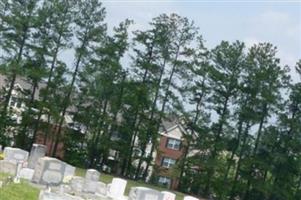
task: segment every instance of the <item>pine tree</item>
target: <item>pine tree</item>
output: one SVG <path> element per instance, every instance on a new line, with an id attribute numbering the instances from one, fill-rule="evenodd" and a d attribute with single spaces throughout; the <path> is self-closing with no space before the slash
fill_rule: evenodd
<path id="1" fill-rule="evenodd" d="M 117 120 L 117 113 L 119 112 L 121 104 L 119 101 L 115 102 L 116 94 L 119 98 L 119 90 L 120 82 L 124 80 L 124 73 L 120 61 L 128 47 L 127 39 L 128 35 L 127 30 L 131 22 L 128 20 L 122 23 L 118 27 L 114 29 L 114 35 L 106 38 L 102 44 L 95 49 L 95 55 L 90 62 L 80 74 L 80 87 L 83 94 L 80 96 L 84 95 L 94 100 L 91 103 L 83 101 L 81 105 L 83 109 L 81 115 L 87 120 L 85 115 L 89 115 L 87 126 L 91 131 L 88 137 L 88 154 L 90 166 L 95 166 L 101 160 L 105 163 L 106 156 L 111 147 L 110 142 L 111 137 L 110 133 L 111 123 L 114 123 L 111 115 L 113 111 L 115 120 Z M 116 106 L 118 110 L 112 111 L 112 108 Z M 88 108 L 84 106 L 88 104 Z M 93 111 L 89 109 L 95 109 Z"/>
<path id="2" fill-rule="evenodd" d="M 6 92 L 1 112 L 1 134 L 4 134 L 5 130 L 7 126 L 7 117 L 9 103 L 16 79 L 18 75 L 22 74 L 22 67 L 24 64 L 24 60 L 29 53 L 31 48 L 29 43 L 31 39 L 34 27 L 34 23 L 37 15 L 38 4 L 39 0 L 35 0 L 23 1 L 11 1 L 3 2 L 6 8 L 7 12 L 1 15 L 1 48 L 4 52 L 3 61 L 1 62 L 5 62 L 7 66 L 6 75 L 9 81 L 8 88 Z"/>
<path id="3" fill-rule="evenodd" d="M 252 87 L 256 88 L 257 95 L 256 96 L 256 103 L 255 112 L 257 119 L 258 127 L 255 138 L 253 151 L 251 151 L 251 159 L 254 161 L 251 161 L 251 171 L 258 170 L 258 166 L 256 164 L 256 156 L 260 147 L 261 138 L 264 130 L 264 126 L 267 122 L 268 118 L 274 113 L 278 111 L 281 104 L 282 99 L 280 95 L 281 89 L 285 88 L 287 84 L 288 80 L 286 69 L 282 69 L 279 63 L 279 59 L 275 56 L 276 52 L 276 47 L 268 43 L 264 43 L 262 44 L 256 45 L 251 48 L 248 56 L 249 68 L 248 66 L 249 73 L 249 77 L 252 77 L 253 79 Z M 260 183 L 263 179 L 256 180 L 256 178 L 251 176 L 248 180 L 245 196 L 244 198 L 249 199 L 248 195 L 250 194 L 250 189 L 251 185 L 256 188 L 256 184 Z"/>
<path id="4" fill-rule="evenodd" d="M 47 80 L 47 84 L 45 88 L 39 88 L 42 90 L 39 104 L 38 105 L 38 111 L 37 115 L 36 120 L 33 127 L 33 136 L 31 142 L 31 144 L 35 141 L 36 135 L 40 128 L 41 118 L 45 111 L 50 109 L 51 105 L 55 103 L 48 100 L 48 96 L 50 95 L 49 91 L 51 87 L 54 88 L 56 83 L 52 81 L 53 75 L 56 67 L 62 64 L 63 61 L 58 60 L 58 55 L 61 51 L 66 49 L 71 46 L 70 41 L 72 37 L 72 24 L 74 16 L 74 2 L 65 0 L 55 0 L 53 1 L 45 1 L 39 12 L 39 21 L 40 25 L 35 35 L 36 39 L 35 44 L 36 44 L 35 49 L 37 53 L 45 59 L 45 63 L 48 67 Z"/>
<path id="5" fill-rule="evenodd" d="M 167 101 L 174 97 L 175 88 L 173 87 L 175 82 L 175 77 L 182 73 L 178 73 L 186 70 L 181 68 L 181 67 L 185 66 L 185 56 L 192 52 L 188 51 L 190 44 L 195 38 L 197 30 L 193 22 L 189 21 L 187 18 L 181 17 L 175 14 L 171 14 L 170 16 L 162 15 L 155 19 L 154 20 L 157 25 L 164 28 L 166 34 L 167 40 L 162 44 L 163 48 L 162 56 L 164 61 L 161 70 L 160 78 L 158 80 L 158 85 L 156 94 L 152 105 L 156 105 L 159 95 L 162 97 L 161 102 L 161 107 L 159 110 L 159 116 L 154 118 L 154 112 L 151 113 L 150 123 L 156 125 L 148 130 L 153 130 L 150 132 L 152 144 L 150 154 L 144 173 L 143 177 L 146 178 L 147 176 L 149 167 L 151 163 L 153 151 L 155 150 L 157 141 L 157 137 L 163 116 L 166 110 L 166 107 L 170 105 L 171 102 Z M 155 107 L 153 107 L 153 111 Z"/>
<path id="6" fill-rule="evenodd" d="M 88 0 L 86 1 L 79 1 L 77 4 L 77 14 L 75 20 L 76 27 L 76 31 L 75 35 L 77 40 L 78 40 L 78 44 L 75 48 L 75 59 L 74 70 L 71 77 L 71 82 L 68 90 L 64 99 L 64 104 L 61 111 L 61 118 L 58 123 L 58 130 L 56 134 L 56 139 L 52 151 L 52 155 L 55 156 L 56 154 L 57 148 L 60 141 L 66 113 L 70 103 L 72 93 L 75 87 L 75 83 L 82 66 L 88 63 L 92 55 L 91 54 L 95 49 L 95 45 L 99 44 L 105 38 L 106 30 L 106 24 L 103 23 L 105 16 L 105 10 L 102 5 L 98 0 Z"/>
<path id="7" fill-rule="evenodd" d="M 208 163 L 211 166 L 208 166 L 208 173 L 206 185 L 204 191 L 208 195 L 211 191 L 213 183 L 212 180 L 214 178 L 216 169 L 215 166 L 218 166 L 219 159 L 218 158 L 220 154 L 226 151 L 226 142 L 231 135 L 228 131 L 230 126 L 228 119 L 232 114 L 229 109 L 230 105 L 236 97 L 238 89 L 238 82 L 240 78 L 244 59 L 244 44 L 238 41 L 231 44 L 224 41 L 212 50 L 212 66 L 209 70 L 209 75 L 212 92 L 211 101 L 212 109 L 217 113 L 218 117 L 218 121 L 212 124 L 213 142 L 212 146 L 210 159 Z"/>
<path id="8" fill-rule="evenodd" d="M 187 189 L 187 188 L 184 182 L 190 176 L 183 177 L 186 172 L 188 175 L 190 170 L 188 166 L 195 159 L 187 157 L 190 151 L 196 148 L 196 143 L 194 140 L 199 137 L 203 133 L 199 133 L 195 130 L 199 127 L 206 127 L 209 119 L 208 106 L 206 105 L 209 97 L 210 91 L 210 87 L 208 84 L 209 76 L 208 78 L 209 60 L 209 51 L 204 46 L 204 41 L 200 35 L 197 40 L 199 45 L 193 50 L 194 54 L 187 68 L 190 73 L 185 72 L 189 75 L 188 76 L 184 74 L 185 82 L 184 87 L 180 88 L 179 89 L 184 101 L 193 109 L 189 109 L 185 108 L 182 112 L 187 122 L 187 129 L 188 135 L 185 135 L 185 139 L 187 144 L 185 144 L 185 154 L 182 159 L 180 165 L 180 180 L 179 189 Z M 203 142 L 206 137 L 202 137 Z M 193 177 L 197 179 L 201 177 Z M 196 158 L 196 160 L 200 158 Z"/>

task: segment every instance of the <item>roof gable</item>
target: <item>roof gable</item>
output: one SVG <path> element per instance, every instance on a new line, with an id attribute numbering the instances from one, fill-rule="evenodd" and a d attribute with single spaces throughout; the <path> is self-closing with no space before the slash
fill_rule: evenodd
<path id="1" fill-rule="evenodd" d="M 186 133 L 186 132 L 182 126 L 178 124 L 176 125 L 172 127 L 171 127 L 165 131 L 161 132 L 160 135 L 165 136 L 171 138 L 177 139 L 179 140 L 183 140 L 184 136 Z"/>

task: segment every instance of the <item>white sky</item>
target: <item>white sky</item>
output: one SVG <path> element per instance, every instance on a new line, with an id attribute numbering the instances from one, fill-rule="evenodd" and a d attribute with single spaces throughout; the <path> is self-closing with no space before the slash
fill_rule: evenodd
<path id="1" fill-rule="evenodd" d="M 107 11 L 107 16 L 106 20 L 110 28 L 127 18 L 134 20 L 135 24 L 131 26 L 131 30 L 141 29 L 145 29 L 152 18 L 157 16 L 162 13 L 175 13 L 187 17 L 195 22 L 196 25 L 200 27 L 200 31 L 206 41 L 206 46 L 212 48 L 223 40 L 233 41 L 238 40 L 244 41 L 248 46 L 260 42 L 270 42 L 278 47 L 278 55 L 281 59 L 281 63 L 294 66 L 297 60 L 301 58 L 301 0 L 289 1 L 271 1 L 267 0 L 263 1 L 255 0 L 238 1 L 214 0 L 211 1 L 195 0 L 104 0 L 103 3 Z M 293 78 L 296 79 L 294 71 L 292 73 Z"/>

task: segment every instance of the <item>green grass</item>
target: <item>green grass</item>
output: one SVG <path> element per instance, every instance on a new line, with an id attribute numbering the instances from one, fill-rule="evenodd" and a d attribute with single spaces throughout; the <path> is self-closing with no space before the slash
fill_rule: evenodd
<path id="1" fill-rule="evenodd" d="M 38 199 L 39 191 L 39 189 L 33 187 L 24 181 L 23 182 L 22 180 L 20 184 L 9 183 L 1 188 L 0 191 L 0 199 L 3 200 L 34 200 Z M 5 174 L 0 174 L 0 181 L 3 181 L 9 176 Z"/>
<path id="2" fill-rule="evenodd" d="M 138 187 L 138 186 L 142 187 L 146 187 L 154 189 L 160 191 L 168 191 L 172 192 L 176 194 L 176 200 L 183 200 L 184 194 L 179 192 L 167 190 L 168 189 L 160 187 L 153 185 L 144 183 L 144 182 L 135 181 L 131 180 L 127 180 L 127 186 L 125 191 L 125 195 L 128 195 L 131 188 L 132 187 Z M 100 181 L 101 181 L 107 184 L 112 182 L 112 180 L 114 177 L 114 176 L 107 174 L 102 173 L 100 177 Z M 76 173 L 77 176 L 84 176 L 86 171 L 87 170 L 77 168 Z"/>
<path id="3" fill-rule="evenodd" d="M 10 183 L 1 188 L 0 189 L 0 200 L 36 200 L 38 199 L 39 189 L 36 188 L 32 186 L 25 181 L 21 181 L 21 183 L 19 184 Z M 156 186 L 149 184 L 144 183 L 131 180 L 127 180 L 127 185 L 125 193 L 125 195 L 128 195 L 131 188 L 131 187 L 135 187 L 139 186 L 151 188 L 161 191 L 165 190 L 166 191 L 167 189 Z M 114 176 L 107 174 L 102 173 L 100 178 L 100 182 L 101 181 L 107 184 L 111 182 L 114 177 Z M 76 175 L 79 176 L 85 176 L 85 174 L 86 170 L 77 168 L 79 169 L 76 170 Z M 177 196 L 176 200 L 183 200 L 184 194 L 174 191 L 170 191 L 176 194 Z M 8 176 L 8 175 L 0 173 L 0 181 L 4 181 Z"/>

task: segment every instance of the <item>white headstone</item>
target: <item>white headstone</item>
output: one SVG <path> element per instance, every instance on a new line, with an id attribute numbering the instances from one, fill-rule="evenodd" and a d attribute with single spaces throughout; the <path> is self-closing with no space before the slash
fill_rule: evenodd
<path id="1" fill-rule="evenodd" d="M 13 163 L 17 164 L 19 162 L 27 162 L 28 157 L 29 153 L 28 152 L 18 148 L 6 147 L 5 146 L 4 153 L 4 160 L 6 160 Z"/>
<path id="2" fill-rule="evenodd" d="M 106 184 L 99 181 L 93 181 L 85 180 L 84 183 L 83 192 L 90 193 L 94 193 L 92 194 L 98 193 L 103 195 L 106 194 L 106 190 L 107 188 Z"/>
<path id="3" fill-rule="evenodd" d="M 163 200 L 175 200 L 176 199 L 176 195 L 173 193 L 166 191 L 162 191 L 162 192 L 164 196 Z"/>
<path id="4" fill-rule="evenodd" d="M 98 182 L 97 187 L 95 193 L 96 195 L 101 196 L 107 196 L 107 194 L 108 190 L 106 189 L 108 189 L 106 184 L 101 182 Z"/>
<path id="5" fill-rule="evenodd" d="M 114 178 L 113 177 L 112 182 L 109 186 L 108 196 L 114 199 L 120 199 L 124 198 L 124 194 L 127 183 L 127 181 L 123 179 L 119 178 Z"/>
<path id="6" fill-rule="evenodd" d="M 70 186 L 73 191 L 78 193 L 81 192 L 82 192 L 84 183 L 84 178 L 76 176 L 75 176 L 71 179 L 70 184 Z"/>
<path id="7" fill-rule="evenodd" d="M 65 172 L 64 173 L 64 177 L 72 177 L 76 174 L 75 173 L 76 168 L 75 167 L 71 165 L 66 163 Z"/>
<path id="8" fill-rule="evenodd" d="M 25 179 L 31 181 L 33 177 L 34 171 L 33 169 L 27 168 L 23 168 L 21 169 L 19 174 L 20 178 Z"/>
<path id="9" fill-rule="evenodd" d="M 86 172 L 85 179 L 88 180 L 95 181 L 99 181 L 100 174 L 97 170 L 93 169 L 88 169 Z"/>
<path id="10" fill-rule="evenodd" d="M 33 144 L 31 149 L 30 154 L 28 161 L 28 167 L 32 169 L 34 169 L 39 159 L 45 156 L 46 155 L 47 147 L 45 145 L 37 144 Z"/>
<path id="11" fill-rule="evenodd" d="M 17 164 L 15 163 L 10 162 L 6 160 L 0 160 L 0 173 L 5 173 L 15 176 L 17 171 Z"/>
<path id="12" fill-rule="evenodd" d="M 184 200 L 198 200 L 200 199 L 190 196 L 186 196 L 185 195 Z"/>
<path id="13" fill-rule="evenodd" d="M 83 200 L 83 198 L 76 196 L 71 195 L 64 193 L 57 193 L 46 191 L 41 191 L 39 196 L 39 200 Z"/>
<path id="14" fill-rule="evenodd" d="M 149 188 L 141 187 L 132 187 L 130 191 L 129 198 L 127 199 L 132 200 L 163 200 L 164 196 L 164 194 L 160 192 Z"/>
<path id="15" fill-rule="evenodd" d="M 58 185 L 63 181 L 65 170 L 66 164 L 63 162 L 57 159 L 48 157 L 42 157 L 44 158 L 40 158 L 35 168 L 35 170 L 32 181 L 36 183 L 47 185 Z"/>

